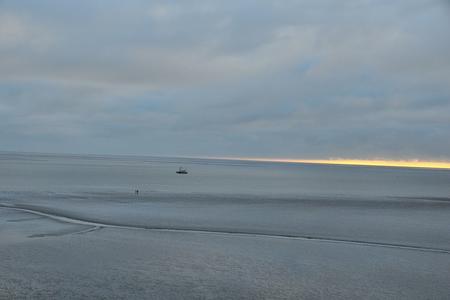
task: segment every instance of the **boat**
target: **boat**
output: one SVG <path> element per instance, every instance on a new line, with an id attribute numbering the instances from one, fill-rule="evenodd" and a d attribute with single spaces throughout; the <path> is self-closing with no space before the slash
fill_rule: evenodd
<path id="1" fill-rule="evenodd" d="M 178 174 L 188 174 L 187 170 L 185 168 L 181 167 L 180 166 L 178 171 L 175 172 Z"/>

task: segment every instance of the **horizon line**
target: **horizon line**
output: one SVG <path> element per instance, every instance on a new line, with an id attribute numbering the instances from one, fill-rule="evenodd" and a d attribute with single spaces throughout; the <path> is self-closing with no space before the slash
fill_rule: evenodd
<path id="1" fill-rule="evenodd" d="M 317 159 L 304 159 L 284 158 L 250 157 L 213 156 L 194 156 L 172 155 L 131 154 L 94 153 L 53 152 L 18 151 L 12 150 L 0 150 L 0 153 L 40 154 L 61 155 L 87 155 L 100 156 L 104 155 L 109 156 L 145 157 L 177 158 L 200 159 L 214 159 L 231 160 L 244 161 L 267 162 L 292 163 L 317 164 L 330 165 L 370 166 L 383 167 L 416 168 L 439 169 L 445 169 L 450 170 L 450 161 L 434 161 L 430 160 L 408 159 L 399 160 L 389 159 L 353 159 L 339 158 Z"/>

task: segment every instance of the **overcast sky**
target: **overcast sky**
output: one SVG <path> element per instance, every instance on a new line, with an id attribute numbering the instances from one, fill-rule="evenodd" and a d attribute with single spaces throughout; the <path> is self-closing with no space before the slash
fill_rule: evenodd
<path id="1" fill-rule="evenodd" d="M 349 1 L 321 0 L 299 1 L 285 0 L 187 1 L 128 1 L 118 0 L 92 1 L 0 0 L 0 150 L 49 152 L 199 156 L 240 156 L 312 159 L 341 158 L 359 158 L 450 160 L 450 0 L 361 0 Z"/>

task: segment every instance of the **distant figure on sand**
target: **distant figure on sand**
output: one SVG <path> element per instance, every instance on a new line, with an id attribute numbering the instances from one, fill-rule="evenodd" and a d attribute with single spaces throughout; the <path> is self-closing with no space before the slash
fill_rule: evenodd
<path id="1" fill-rule="evenodd" d="M 135 195 L 138 196 L 139 194 L 139 190 L 137 188 L 135 191 Z"/>

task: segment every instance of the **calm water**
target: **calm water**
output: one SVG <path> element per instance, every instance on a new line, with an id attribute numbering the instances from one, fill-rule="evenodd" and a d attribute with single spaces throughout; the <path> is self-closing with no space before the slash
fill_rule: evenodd
<path id="1" fill-rule="evenodd" d="M 163 299 L 205 298 L 236 299 L 448 299 L 450 270 L 450 201 L 433 201 L 395 197 L 414 197 L 444 200 L 450 199 L 450 171 L 421 169 L 313 165 L 146 157 L 57 155 L 0 153 L 0 211 L 0 299 L 101 298 L 141 299 L 151 297 Z M 31 215 L 30 211 L 69 217 L 74 220 L 94 222 L 103 226 L 90 226 L 73 222 L 61 222 Z M 178 175 L 174 172 L 182 165 L 190 171 L 189 175 Z M 138 198 L 133 194 L 135 187 L 143 191 Z M 29 209 L 25 212 L 4 206 Z"/>
<path id="2" fill-rule="evenodd" d="M 203 159 L 117 156 L 37 154 L 14 153 L 0 153 L 0 191 L 53 191 L 57 192 L 124 191 L 138 189 L 151 192 L 231 194 L 285 196 L 400 196 L 423 197 L 450 197 L 450 170 L 374 167 L 318 165 L 235 161 Z M 178 175 L 174 173 L 181 165 L 188 169 L 190 175 Z"/>

